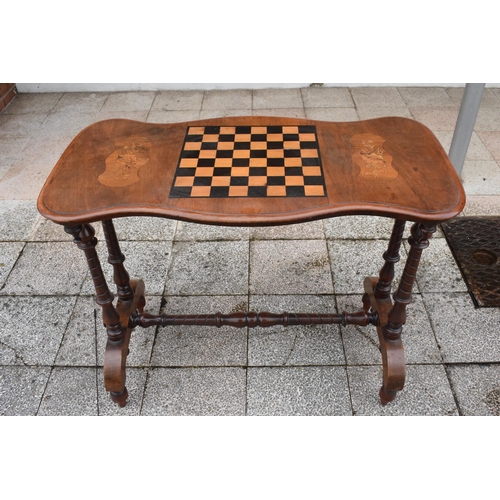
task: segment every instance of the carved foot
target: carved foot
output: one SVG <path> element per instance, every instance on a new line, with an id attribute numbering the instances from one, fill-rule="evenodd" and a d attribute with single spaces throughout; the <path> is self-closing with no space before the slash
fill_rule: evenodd
<path id="1" fill-rule="evenodd" d="M 125 386 L 124 389 L 121 393 L 115 392 L 110 392 L 110 396 L 113 402 L 114 402 L 120 407 L 125 407 L 127 402 L 128 396 L 128 392 Z"/>
<path id="2" fill-rule="evenodd" d="M 380 399 L 382 404 L 384 406 L 395 399 L 398 391 L 388 391 L 382 386 L 379 392 Z"/>

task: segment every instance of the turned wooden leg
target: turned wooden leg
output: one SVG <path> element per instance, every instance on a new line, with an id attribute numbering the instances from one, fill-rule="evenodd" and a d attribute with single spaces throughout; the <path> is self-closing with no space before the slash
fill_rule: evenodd
<path id="1" fill-rule="evenodd" d="M 403 389 L 405 377 L 405 369 L 402 375 L 400 365 L 404 366 L 404 353 L 401 341 L 402 328 L 406 321 L 406 307 L 411 301 L 411 294 L 421 256 L 423 250 L 429 246 L 429 239 L 436 230 L 435 226 L 426 226 L 416 222 L 412 227 L 411 234 L 409 239 L 410 249 L 398 289 L 394 295 L 394 303 L 387 316 L 387 322 L 382 325 L 382 331 L 385 342 L 384 370 L 384 378 L 380 393 L 381 403 L 385 404 L 395 399 L 397 391 Z"/>

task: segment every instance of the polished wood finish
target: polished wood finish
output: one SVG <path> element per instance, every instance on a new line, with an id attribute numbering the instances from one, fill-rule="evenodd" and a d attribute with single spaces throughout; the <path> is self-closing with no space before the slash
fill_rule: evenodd
<path id="1" fill-rule="evenodd" d="M 394 117 L 347 123 L 336 123 L 273 117 L 238 117 L 172 124 L 152 124 L 123 120 L 109 120 L 88 126 L 70 144 L 44 185 L 38 200 L 39 211 L 48 219 L 63 225 L 86 256 L 108 337 L 104 362 L 105 387 L 119 407 L 127 404 L 126 363 L 131 333 L 134 327 L 185 325 L 248 328 L 259 327 L 328 324 L 376 325 L 383 362 L 383 382 L 379 393 L 382 405 L 392 401 L 404 386 L 406 371 L 401 335 L 422 251 L 427 247 L 436 224 L 456 216 L 465 205 L 465 195 L 459 179 L 438 141 L 426 127 L 412 120 Z M 259 226 L 299 223 L 322 218 L 355 214 L 381 215 L 396 219 L 379 276 L 365 278 L 361 312 L 339 314 L 248 312 L 183 315 L 145 314 L 145 288 L 142 280 L 130 280 L 114 227 L 112 218 L 141 215 L 156 216 L 214 225 Z M 97 240 L 91 222 L 101 220 L 118 297 L 116 304 L 104 277 L 96 250 Z M 406 221 L 413 221 L 408 258 L 393 302 L 391 290 Z"/>

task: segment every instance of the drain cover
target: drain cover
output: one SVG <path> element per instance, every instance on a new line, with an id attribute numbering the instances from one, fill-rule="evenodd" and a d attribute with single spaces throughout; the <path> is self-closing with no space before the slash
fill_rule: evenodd
<path id="1" fill-rule="evenodd" d="M 500 217 L 459 217 L 441 225 L 449 245 L 459 266 L 477 307 L 500 307 Z"/>

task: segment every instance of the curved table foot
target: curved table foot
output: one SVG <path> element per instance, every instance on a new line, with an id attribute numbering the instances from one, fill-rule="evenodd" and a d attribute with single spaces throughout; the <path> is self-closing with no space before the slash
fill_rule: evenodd
<path id="1" fill-rule="evenodd" d="M 381 327 L 387 323 L 387 316 L 392 306 L 392 302 L 390 298 L 381 300 L 376 298 L 374 294 L 375 286 L 379 278 L 375 277 L 367 277 L 364 282 L 365 291 L 370 299 L 371 307 L 378 312 L 379 318 L 379 323 L 377 326 L 377 331 L 379 339 L 383 365 L 383 383 L 379 393 L 382 405 L 385 405 L 396 398 L 397 392 L 402 390 L 404 386 L 406 375 L 406 370 L 403 345 L 400 339 L 392 341 L 386 340 Z"/>
<path id="2" fill-rule="evenodd" d="M 129 345 L 132 328 L 130 325 L 130 316 L 134 311 L 144 308 L 145 304 L 144 294 L 145 290 L 144 284 L 142 280 L 131 280 L 130 283 L 134 292 L 133 300 L 126 302 L 122 302 L 118 301 L 116 308 L 120 317 L 120 322 L 126 329 L 125 338 L 120 341 L 113 341 L 108 339 L 104 357 L 104 382 L 106 390 L 110 392 L 111 399 L 121 407 L 126 405 L 128 394 L 125 384 L 126 376 L 126 359 L 129 352 Z"/>

